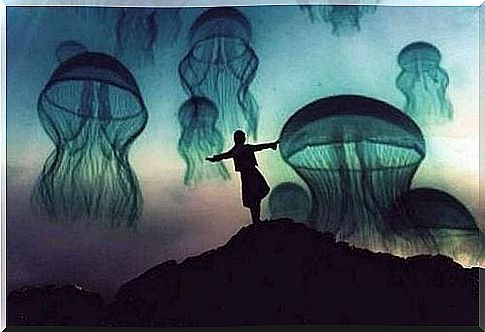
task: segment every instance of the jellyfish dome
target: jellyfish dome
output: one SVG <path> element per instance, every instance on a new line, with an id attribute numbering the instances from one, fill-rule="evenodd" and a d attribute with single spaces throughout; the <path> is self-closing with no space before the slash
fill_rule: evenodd
<path id="1" fill-rule="evenodd" d="M 189 95 L 195 95 L 204 96 L 214 101 L 220 112 L 218 127 L 224 137 L 230 136 L 236 129 L 242 129 L 250 136 L 256 139 L 259 114 L 258 106 L 249 88 L 255 76 L 259 61 L 251 45 L 251 26 L 248 20 L 239 10 L 229 7 L 218 7 L 207 10 L 198 17 L 190 28 L 189 50 L 179 65 L 179 75 L 183 87 Z"/>
<path id="2" fill-rule="evenodd" d="M 448 255 L 464 264 L 471 265 L 476 265 L 480 257 L 480 245 L 481 233 L 471 213 L 459 200 L 447 193 L 440 190 L 429 188 L 413 189 L 403 194 L 398 200 L 396 205 L 400 212 L 402 222 L 398 226 L 402 228 L 408 228 L 399 231 L 412 231 L 416 228 L 421 228 L 430 231 L 434 238 L 437 248 L 437 253 Z"/>
<path id="3" fill-rule="evenodd" d="M 56 49 L 55 54 L 57 59 L 59 63 L 61 63 L 67 60 L 72 57 L 77 55 L 88 51 L 88 48 L 83 44 L 77 41 L 72 40 L 68 40 L 60 43 Z"/>
<path id="4" fill-rule="evenodd" d="M 439 124 L 451 121 L 453 118 L 453 108 L 448 98 L 446 93 L 449 83 L 449 77 L 445 70 L 440 65 L 442 57 L 440 51 L 432 44 L 425 42 L 415 42 L 404 47 L 398 55 L 398 63 L 402 70 L 396 80 L 396 85 L 406 98 L 405 112 L 415 120 L 419 125 L 426 125 Z"/>
<path id="5" fill-rule="evenodd" d="M 55 148 L 46 161 L 41 174 L 35 186 L 32 198 L 35 210 L 59 222 L 78 221 L 101 224 L 111 227 L 134 227 L 141 214 L 142 198 L 136 176 L 129 163 L 128 152 L 132 143 L 143 130 L 147 121 L 147 111 L 136 81 L 126 67 L 113 57 L 102 53 L 84 52 L 61 63 L 52 75 L 40 94 L 38 101 L 38 113 L 42 126 L 54 144 Z"/>
<path id="6" fill-rule="evenodd" d="M 391 234 L 391 230 L 386 223 L 386 213 L 398 196 L 409 189 L 413 176 L 425 155 L 425 142 L 421 131 L 413 121 L 403 113 L 385 102 L 361 96 L 351 95 L 340 95 L 317 100 L 307 105 L 291 116 L 282 129 L 280 151 L 283 158 L 301 177 L 308 185 L 312 200 L 309 224 L 318 229 L 334 233 L 340 240 L 350 240 L 357 244 L 373 248 L 379 248 Z"/>
<path id="7" fill-rule="evenodd" d="M 183 158 L 187 166 L 184 181 L 185 185 L 193 185 L 205 179 L 221 179 L 226 180 L 230 178 L 228 171 L 223 163 L 208 163 L 205 159 L 210 156 L 220 153 L 223 149 L 224 143 L 223 137 L 216 127 L 216 123 L 219 113 L 215 104 L 207 98 L 198 96 L 194 96 L 183 103 L 179 110 L 178 116 L 181 129 L 181 134 L 178 145 L 178 151 Z"/>
<path id="8" fill-rule="evenodd" d="M 298 222 L 306 222 L 310 211 L 310 199 L 305 189 L 301 186 L 292 182 L 283 182 L 275 187 L 271 192 L 269 198 L 269 208 L 272 219 L 288 218 Z"/>
<path id="9" fill-rule="evenodd" d="M 365 5 L 303 5 L 299 8 L 308 15 L 312 23 L 321 22 L 331 24 L 332 28 L 332 32 L 335 36 L 352 35 L 361 30 L 360 20 L 366 15 L 376 12 L 377 6 Z"/>

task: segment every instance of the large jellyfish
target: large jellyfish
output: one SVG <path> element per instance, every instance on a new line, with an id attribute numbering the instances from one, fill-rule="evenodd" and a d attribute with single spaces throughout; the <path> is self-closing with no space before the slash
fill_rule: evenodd
<path id="1" fill-rule="evenodd" d="M 284 182 L 277 185 L 271 192 L 269 198 L 269 206 L 270 214 L 272 219 L 289 218 L 298 222 L 306 222 L 310 211 L 310 199 L 305 189 L 301 186 L 292 182 Z"/>
<path id="2" fill-rule="evenodd" d="M 432 248 L 423 248 L 423 251 L 448 255 L 463 264 L 470 265 L 478 265 L 479 260 L 483 255 L 483 248 L 481 244 L 483 236 L 476 224 L 474 218 L 467 208 L 457 199 L 445 192 L 436 189 L 426 188 L 421 188 L 417 189 L 413 189 L 403 194 L 396 202 L 396 217 L 400 217 L 399 222 L 392 225 L 399 228 L 398 232 L 403 233 L 407 232 L 414 233 L 416 228 L 421 228 L 430 232 L 434 238 L 436 247 Z"/>
<path id="3" fill-rule="evenodd" d="M 414 122 L 403 113 L 384 102 L 361 96 L 343 95 L 320 99 L 307 105 L 298 111 L 287 121 L 282 130 L 280 151 L 283 158 L 301 177 L 307 184 L 310 190 L 312 202 L 309 224 L 315 228 L 334 233 L 338 239 L 351 241 L 355 244 L 374 249 L 388 249 L 385 244 L 392 240 L 392 232 L 386 221 L 386 215 L 396 198 L 402 193 L 408 190 L 415 172 L 425 155 L 425 142 L 420 130 Z"/>
<path id="4" fill-rule="evenodd" d="M 238 129 L 244 129 L 249 136 L 255 139 L 257 135 L 258 119 L 258 106 L 255 99 L 249 90 L 249 86 L 255 76 L 259 61 L 250 44 L 251 40 L 251 27 L 249 22 L 239 10 L 229 7 L 216 7 L 208 10 L 201 14 L 192 25 L 190 29 L 190 49 L 179 65 L 179 73 L 183 87 L 189 95 L 199 95 L 208 97 L 215 102 L 220 112 L 218 127 L 225 138 Z"/>
<path id="5" fill-rule="evenodd" d="M 135 227 L 142 211 L 142 199 L 137 179 L 129 163 L 128 154 L 130 146 L 145 127 L 147 120 L 147 112 L 137 84 L 129 71 L 121 63 L 111 56 L 102 53 L 84 52 L 65 61 L 59 65 L 40 94 L 38 102 L 38 114 L 43 127 L 56 147 L 46 161 L 34 189 L 32 200 L 35 210 L 59 222 L 81 222 L 101 224 L 110 227 Z"/>
<path id="6" fill-rule="evenodd" d="M 208 163 L 205 159 L 209 156 L 219 153 L 223 150 L 224 144 L 223 138 L 221 134 L 216 128 L 216 123 L 218 116 L 218 111 L 216 106 L 212 101 L 205 97 L 193 96 L 182 104 L 179 110 L 178 117 L 181 127 L 181 134 L 178 145 L 178 151 L 183 158 L 187 167 L 184 179 L 185 185 L 193 185 L 204 179 L 223 179 L 225 180 L 230 178 L 228 171 L 223 163 Z"/>
<path id="7" fill-rule="evenodd" d="M 453 118 L 453 108 L 447 96 L 446 92 L 449 82 L 449 77 L 445 70 L 439 66 L 442 58 L 440 51 L 430 43 L 424 42 L 415 42 L 404 47 L 398 55 L 398 62 L 402 70 L 396 80 L 396 84 L 398 88 L 406 97 L 406 101 L 405 112 L 415 120 L 419 125 L 438 124 L 451 121 Z"/>
<path id="8" fill-rule="evenodd" d="M 329 23 L 332 27 L 332 33 L 337 36 L 347 35 L 351 35 L 361 30 L 360 21 L 363 16 L 375 12 L 378 6 L 364 5 L 301 5 L 300 9 L 308 15 L 312 23 L 319 22 Z"/>

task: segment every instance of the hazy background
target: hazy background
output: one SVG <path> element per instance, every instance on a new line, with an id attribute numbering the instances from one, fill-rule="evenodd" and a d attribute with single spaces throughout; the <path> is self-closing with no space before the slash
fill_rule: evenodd
<path id="1" fill-rule="evenodd" d="M 77 14 L 72 8 L 8 7 L 7 15 L 7 290 L 26 284 L 53 282 L 75 282 L 110 297 L 120 285 L 154 265 L 168 259 L 181 259 L 224 244 L 240 227 L 250 222 L 249 212 L 241 206 L 239 177 L 234 172 L 230 182 L 205 183 L 195 188 L 183 186 L 184 162 L 175 150 L 180 132 L 176 116 L 179 107 L 186 98 L 177 73 L 177 66 L 187 49 L 187 33 L 191 23 L 204 9 L 187 7 L 181 11 L 182 27 L 176 43 L 167 42 L 163 32 L 172 30 L 167 22 L 160 28 L 160 39 L 156 45 L 154 65 L 132 71 L 139 85 L 149 113 L 148 126 L 134 143 L 130 153 L 131 165 L 138 176 L 145 203 L 142 223 L 138 233 L 79 226 L 61 226 L 32 217 L 29 208 L 29 197 L 35 181 L 53 145 L 44 131 L 37 116 L 37 98 L 58 63 L 53 53 L 59 43 L 66 40 L 77 40 L 93 51 L 112 53 L 114 48 L 113 20 L 109 11 L 103 25 L 94 16 Z M 361 20 L 362 32 L 350 37 L 334 37 L 328 24 L 311 22 L 297 6 L 240 7 L 253 26 L 253 47 L 261 62 L 251 89 L 260 106 L 259 138 L 262 142 L 276 139 L 288 117 L 301 107 L 315 99 L 336 94 L 360 94 L 380 99 L 402 109 L 405 98 L 395 86 L 395 80 L 400 71 L 396 56 L 404 46 L 415 41 L 427 41 L 438 47 L 443 55 L 442 66 L 450 76 L 448 94 L 455 110 L 455 120 L 450 124 L 424 130 L 427 143 L 427 155 L 414 179 L 413 187 L 427 186 L 444 190 L 461 200 L 474 215 L 481 228 L 485 230 L 485 220 L 478 211 L 479 125 L 478 7 L 381 7 Z M 272 187 L 286 180 L 300 181 L 276 151 L 270 150 L 259 154 L 260 167 Z M 263 215 L 268 215 L 264 204 Z M 234 167 L 228 162 L 231 173 Z"/>

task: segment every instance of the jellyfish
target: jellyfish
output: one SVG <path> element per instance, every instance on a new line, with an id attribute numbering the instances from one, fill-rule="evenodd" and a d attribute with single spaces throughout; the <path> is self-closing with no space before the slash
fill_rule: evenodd
<path id="1" fill-rule="evenodd" d="M 122 8 L 122 11 L 116 23 L 116 54 L 132 66 L 136 68 L 148 64 L 153 64 L 154 60 L 154 46 L 159 33 L 158 28 L 157 8 L 129 8 Z"/>
<path id="2" fill-rule="evenodd" d="M 198 95 L 207 97 L 214 101 L 220 112 L 218 127 L 225 138 L 238 129 L 243 129 L 251 138 L 256 139 L 259 113 L 258 106 L 255 99 L 250 91 L 249 87 L 255 76 L 259 61 L 251 45 L 251 26 L 248 20 L 239 10 L 229 7 L 216 7 L 208 10 L 201 14 L 192 25 L 190 29 L 190 49 L 179 65 L 179 74 L 183 87 L 189 95 Z"/>
<path id="3" fill-rule="evenodd" d="M 185 185 L 194 185 L 205 179 L 221 179 L 226 180 L 230 178 L 228 171 L 223 163 L 208 163 L 205 159 L 222 151 L 224 146 L 223 137 L 216 127 L 216 122 L 219 114 L 217 107 L 212 101 L 205 97 L 193 96 L 182 104 L 179 110 L 178 117 L 181 128 L 181 134 L 178 145 L 178 151 L 185 161 L 187 168 L 185 173 L 184 182 Z"/>
<path id="4" fill-rule="evenodd" d="M 351 35 L 361 30 L 360 21 L 363 16 L 375 12 L 378 6 L 364 5 L 301 5 L 300 9 L 308 15 L 312 23 L 319 22 L 329 23 L 332 27 L 332 33 L 336 36 Z"/>
<path id="5" fill-rule="evenodd" d="M 298 222 L 306 222 L 310 211 L 310 199 L 305 189 L 301 186 L 292 182 L 284 182 L 277 185 L 271 192 L 269 198 L 269 208 L 272 219 L 288 218 Z"/>
<path id="6" fill-rule="evenodd" d="M 468 265 L 477 265 L 481 257 L 483 257 L 483 248 L 481 244 L 483 237 L 471 213 L 459 200 L 447 193 L 440 190 L 429 188 L 419 188 L 408 191 L 402 194 L 396 202 L 396 215 L 400 215 L 399 223 L 394 223 L 395 227 L 399 227 L 399 232 L 415 234 L 416 229 L 423 229 L 428 231 L 433 235 L 435 242 L 435 247 L 424 248 L 422 250 L 433 254 L 437 253 L 449 256 L 462 263 Z"/>
<path id="7" fill-rule="evenodd" d="M 307 184 L 311 195 L 311 208 L 308 224 L 314 228 L 335 234 L 338 239 L 347 240 L 370 249 L 387 249 L 386 241 L 392 238 L 392 230 L 386 222 L 386 214 L 400 194 L 408 190 L 415 172 L 425 156 L 425 142 L 421 131 L 413 121 L 399 110 L 384 102 L 366 97 L 354 95 L 340 95 L 317 100 L 307 105 L 291 116 L 282 129 L 280 151 L 283 158 Z"/>
<path id="8" fill-rule="evenodd" d="M 447 96 L 446 92 L 449 82 L 449 77 L 445 70 L 439 66 L 442 58 L 439 49 L 427 42 L 415 42 L 404 47 L 398 55 L 398 63 L 402 70 L 396 80 L 396 86 L 404 95 L 406 99 L 406 103 L 404 111 L 416 121 L 420 125 L 428 125 L 445 123 L 453 120 L 453 108 Z"/>
<path id="9" fill-rule="evenodd" d="M 55 53 L 56 59 L 57 59 L 59 63 L 61 63 L 67 60 L 72 57 L 77 55 L 88 51 L 88 48 L 83 44 L 77 41 L 73 40 L 68 40 L 60 43 L 56 49 Z"/>
<path id="10" fill-rule="evenodd" d="M 142 211 L 142 198 L 137 178 L 129 163 L 128 154 L 130 146 L 143 130 L 147 121 L 147 111 L 136 81 L 126 67 L 113 57 L 102 53 L 83 52 L 62 62 L 56 69 L 40 94 L 38 101 L 38 113 L 41 124 L 54 145 L 54 149 L 47 159 L 33 190 L 32 201 L 35 212 L 61 223 L 74 222 L 85 222 L 114 228 L 121 227 L 136 227 Z"/>

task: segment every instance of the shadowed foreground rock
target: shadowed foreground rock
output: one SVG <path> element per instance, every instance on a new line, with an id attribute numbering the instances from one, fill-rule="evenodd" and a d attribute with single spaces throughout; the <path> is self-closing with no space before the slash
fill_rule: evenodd
<path id="1" fill-rule="evenodd" d="M 99 325 L 102 316 L 103 304 L 101 297 L 97 294 L 86 291 L 78 286 L 70 285 L 63 286 L 49 285 L 44 286 L 39 286 L 25 287 L 11 292 L 7 298 L 7 325 L 14 325 L 71 326 L 90 326 Z"/>
<path id="2" fill-rule="evenodd" d="M 420 256 L 404 259 L 387 254 L 376 254 L 369 251 L 354 248 L 345 243 L 337 242 L 331 234 L 318 232 L 300 224 L 280 220 L 258 225 L 253 225 L 243 228 L 224 246 L 195 257 L 189 258 L 179 264 L 174 261 L 169 261 L 155 267 L 121 287 L 114 302 L 107 307 L 102 325 L 115 326 L 222 326 L 278 324 L 363 324 L 386 325 L 478 325 L 478 269 L 465 269 L 445 256 Z"/>

